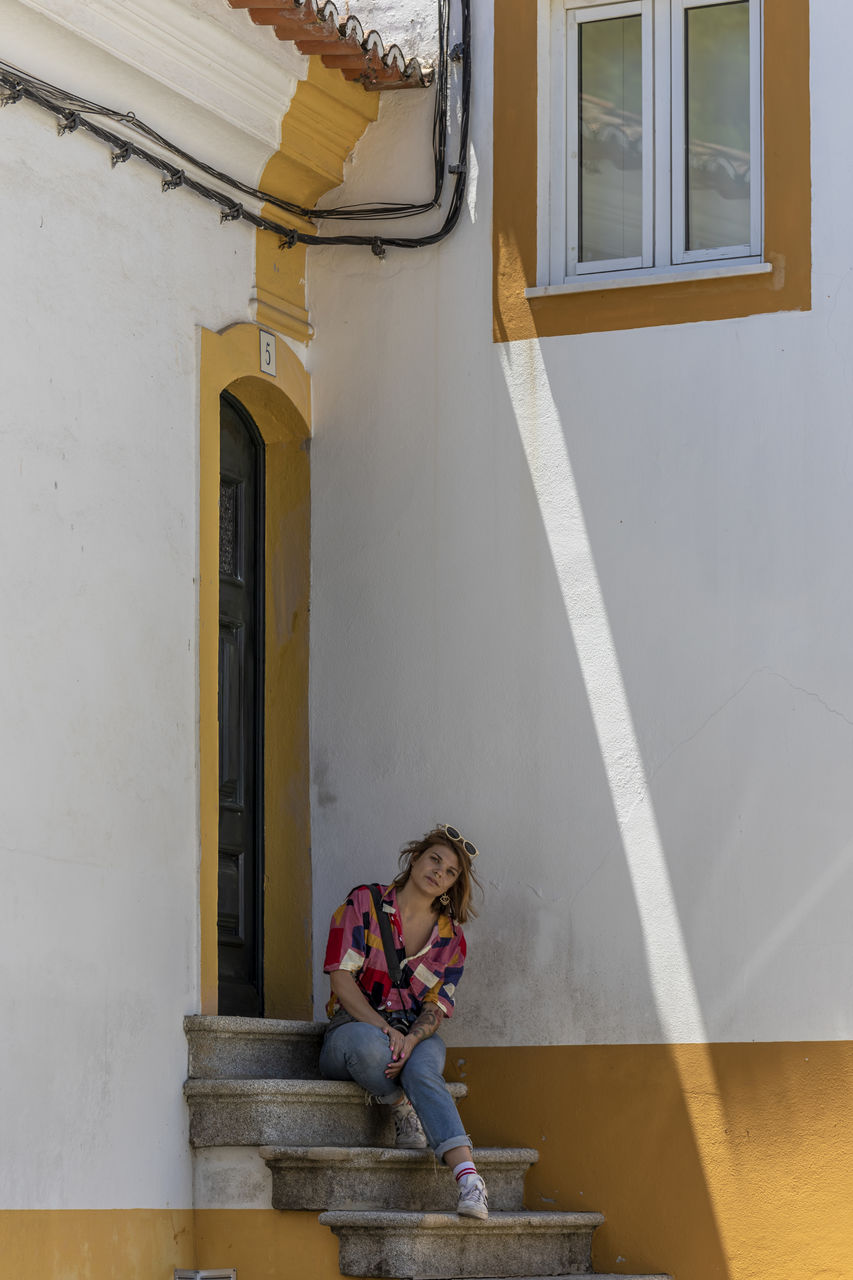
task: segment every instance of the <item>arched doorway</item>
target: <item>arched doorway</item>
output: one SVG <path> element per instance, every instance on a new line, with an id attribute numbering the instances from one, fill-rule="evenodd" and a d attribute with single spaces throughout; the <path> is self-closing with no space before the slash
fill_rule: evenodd
<path id="1" fill-rule="evenodd" d="M 309 760 L 309 619 L 311 498 L 310 469 L 310 381 L 296 354 L 277 338 L 277 375 L 259 373 L 257 326 L 239 323 L 218 333 L 201 330 L 199 611 L 200 1005 L 204 1013 L 237 1011 L 220 988 L 219 844 L 220 782 L 231 770 L 220 765 L 220 594 L 225 600 L 225 576 L 221 573 L 220 514 L 222 479 L 234 478 L 222 439 L 222 393 L 243 422 L 250 421 L 264 474 L 257 486 L 262 499 L 262 556 L 260 623 L 263 652 L 261 751 L 262 865 L 257 871 L 257 969 L 260 979 L 256 1010 L 268 1017 L 304 1019 L 313 1017 Z M 222 900 L 227 927 L 236 928 L 233 883 L 228 884 L 231 903 Z"/>

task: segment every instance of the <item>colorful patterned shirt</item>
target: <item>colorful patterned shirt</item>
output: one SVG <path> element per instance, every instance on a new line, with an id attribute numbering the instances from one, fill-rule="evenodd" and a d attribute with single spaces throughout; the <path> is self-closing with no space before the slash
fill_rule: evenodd
<path id="1" fill-rule="evenodd" d="M 440 915 L 425 946 L 414 956 L 406 957 L 395 887 L 379 885 L 381 907 L 390 917 L 397 954 L 403 973 L 402 990 L 395 989 L 389 975 L 375 908 L 368 885 L 361 885 L 353 889 L 332 917 L 323 972 L 350 971 L 372 1007 L 380 1012 L 406 1010 L 419 1011 L 424 1003 L 435 1003 L 448 1018 L 454 1009 L 454 993 L 462 974 L 466 952 L 464 933 L 448 914 Z M 330 1018 L 340 1005 L 333 994 L 326 1009 Z"/>

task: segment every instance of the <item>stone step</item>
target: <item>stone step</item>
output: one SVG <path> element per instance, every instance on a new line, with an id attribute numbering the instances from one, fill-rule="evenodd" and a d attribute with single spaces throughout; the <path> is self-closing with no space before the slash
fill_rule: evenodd
<path id="1" fill-rule="evenodd" d="M 196 1147 L 221 1146 L 329 1146 L 388 1147 L 393 1145 L 394 1131 L 388 1107 L 367 1104 L 369 1096 L 354 1082 L 304 1079 L 190 1079 L 183 1086 L 190 1112 L 190 1143 Z M 452 1083 L 447 1086 L 455 1099 L 466 1097 L 467 1090 L 463 1084 Z"/>
<path id="2" fill-rule="evenodd" d="M 281 1210 L 364 1210 L 373 1209 L 454 1212 L 458 1191 L 449 1169 L 436 1162 L 431 1152 L 365 1147 L 300 1147 L 261 1147 L 260 1154 L 273 1174 L 272 1207 Z M 475 1162 L 487 1184 L 490 1207 L 494 1210 L 522 1210 L 524 1202 L 524 1176 L 539 1156 L 533 1149 L 486 1148 L 475 1151 Z"/>
<path id="3" fill-rule="evenodd" d="M 341 1274 L 364 1277 L 391 1277 L 409 1280 L 463 1280 L 493 1277 L 550 1277 L 591 1273 L 591 1234 L 605 1219 L 598 1213 L 497 1212 L 484 1221 L 443 1213 L 329 1211 L 318 1218 L 339 1237 L 339 1265 Z"/>
<path id="4" fill-rule="evenodd" d="M 184 1027 L 189 1047 L 189 1077 L 207 1079 L 270 1078 L 319 1078 L 318 1059 L 326 1023 L 321 1023 L 228 1016 L 191 1015 L 184 1018 Z"/>

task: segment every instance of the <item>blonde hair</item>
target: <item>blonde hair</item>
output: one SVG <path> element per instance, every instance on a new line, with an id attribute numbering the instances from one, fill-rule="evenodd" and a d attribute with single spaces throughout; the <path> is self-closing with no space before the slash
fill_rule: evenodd
<path id="1" fill-rule="evenodd" d="M 411 841 L 403 847 L 399 856 L 400 871 L 394 881 L 395 886 L 402 887 L 409 879 L 412 864 L 416 861 L 432 846 L 439 845 L 454 853 L 458 858 L 459 874 L 451 887 L 446 891 L 450 899 L 449 905 L 445 906 L 437 895 L 431 906 L 437 913 L 448 912 L 462 925 L 471 917 L 476 917 L 478 913 L 471 900 L 474 885 L 483 894 L 482 885 L 472 870 L 472 859 L 461 844 L 451 839 L 443 827 L 435 826 L 419 840 Z"/>

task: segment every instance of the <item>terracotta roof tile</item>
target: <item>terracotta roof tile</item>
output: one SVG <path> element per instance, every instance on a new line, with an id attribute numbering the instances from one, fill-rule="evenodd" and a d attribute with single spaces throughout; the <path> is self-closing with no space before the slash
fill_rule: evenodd
<path id="1" fill-rule="evenodd" d="M 432 82 L 434 71 L 423 67 L 415 57 L 407 61 L 399 45 L 393 44 L 386 48 L 381 36 L 374 29 L 366 33 L 356 16 L 342 18 L 332 0 L 227 0 L 231 8 L 246 10 L 254 23 L 273 27 L 279 39 L 293 41 L 302 53 L 319 55 L 326 66 L 339 69 L 347 80 L 360 81 L 366 89 L 376 90 L 424 87 Z"/>

